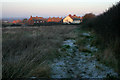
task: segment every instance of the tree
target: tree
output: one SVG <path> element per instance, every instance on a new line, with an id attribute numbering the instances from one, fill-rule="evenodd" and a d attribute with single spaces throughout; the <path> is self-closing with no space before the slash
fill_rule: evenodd
<path id="1" fill-rule="evenodd" d="M 83 21 L 84 20 L 90 19 L 95 17 L 95 14 L 91 13 L 87 13 L 89 14 L 85 14 L 83 17 Z"/>
<path id="2" fill-rule="evenodd" d="M 27 24 L 27 20 L 28 21 L 26 17 L 24 20 L 23 18 L 23 23 L 26 24 Z"/>

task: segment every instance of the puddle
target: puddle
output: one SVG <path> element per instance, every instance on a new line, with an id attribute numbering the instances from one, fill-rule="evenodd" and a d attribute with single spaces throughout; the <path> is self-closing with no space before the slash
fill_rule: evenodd
<path id="1" fill-rule="evenodd" d="M 90 36 L 90 33 L 84 33 L 81 35 L 86 36 Z"/>

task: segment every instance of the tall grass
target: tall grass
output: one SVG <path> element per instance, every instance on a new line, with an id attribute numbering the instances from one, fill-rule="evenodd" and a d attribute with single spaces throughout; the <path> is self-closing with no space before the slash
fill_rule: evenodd
<path id="1" fill-rule="evenodd" d="M 119 21 L 120 15 L 120 2 L 118 3 L 117 4 L 117 5 L 112 6 L 114 7 L 109 8 L 109 10 L 98 16 L 94 18 L 88 20 L 82 23 L 84 29 L 86 29 L 94 31 L 96 34 L 98 39 L 95 41 L 101 44 L 94 44 L 96 45 L 100 45 L 100 47 L 102 51 L 97 55 L 101 58 L 100 59 L 108 63 L 108 65 L 110 65 L 115 68 L 116 71 L 120 72 L 119 69 L 120 51 L 120 25 Z"/>
<path id="2" fill-rule="evenodd" d="M 72 38 L 71 34 L 74 35 L 74 33 L 72 33 L 73 29 L 77 28 L 74 26 L 62 26 L 58 25 L 60 26 L 49 26 L 31 27 L 23 27 L 25 28 L 20 27 L 8 28 L 4 28 L 2 29 L 3 33 L 2 32 L 3 37 L 2 46 L 2 55 L 3 53 L 2 64 L 3 68 L 2 73 L 2 77 L 5 78 L 26 78 L 34 76 L 37 77 L 50 77 L 50 65 L 48 62 L 48 61 L 53 59 L 59 57 L 60 53 L 59 55 L 58 49 L 61 45 L 63 40 L 64 41 L 67 38 Z"/>

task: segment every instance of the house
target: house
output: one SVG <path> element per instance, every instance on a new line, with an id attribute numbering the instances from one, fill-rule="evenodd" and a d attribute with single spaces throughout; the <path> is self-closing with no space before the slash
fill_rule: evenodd
<path id="1" fill-rule="evenodd" d="M 22 20 L 23 23 L 27 23 L 28 19 L 27 21 L 27 18 L 26 18 Z"/>
<path id="2" fill-rule="evenodd" d="M 4 24 L 9 24 L 9 21 L 5 20 L 0 20 L 1 23 Z"/>
<path id="3" fill-rule="evenodd" d="M 68 16 L 63 19 L 63 23 L 68 24 L 72 23 L 73 24 L 77 24 L 81 23 L 82 19 L 80 16 L 73 15 L 73 17 L 70 13 Z"/>
<path id="4" fill-rule="evenodd" d="M 47 21 L 48 22 L 60 22 L 62 20 L 62 16 L 61 18 L 57 17 L 51 17 L 53 18 L 49 17 Z"/>
<path id="5" fill-rule="evenodd" d="M 9 23 L 9 21 L 5 20 L 4 22 L 2 19 L 2 23 Z"/>
<path id="6" fill-rule="evenodd" d="M 38 24 L 42 24 L 46 22 L 48 20 L 42 17 L 37 17 L 39 16 L 33 17 L 31 16 L 28 20 L 28 24 L 31 25 Z"/>
<path id="7" fill-rule="evenodd" d="M 15 24 L 19 24 L 23 22 L 20 20 L 15 20 L 11 23 Z"/>

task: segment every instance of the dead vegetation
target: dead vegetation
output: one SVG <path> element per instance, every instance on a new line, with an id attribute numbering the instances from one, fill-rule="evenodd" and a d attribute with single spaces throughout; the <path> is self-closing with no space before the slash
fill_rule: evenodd
<path id="1" fill-rule="evenodd" d="M 2 46 L 2 53 L 3 57 L 2 60 L 2 64 L 3 68 L 2 69 L 2 77 L 5 78 L 17 78 L 34 77 L 32 76 L 39 77 L 49 77 L 50 75 L 50 69 L 49 65 L 48 60 L 51 60 L 57 57 L 59 57 L 60 53 L 59 55 L 58 49 L 61 45 L 64 40 L 68 38 L 74 38 L 73 34 L 74 36 L 73 30 L 77 27 L 75 26 L 60 25 L 58 26 L 49 26 L 31 27 L 23 27 L 17 28 L 19 27 L 8 28 L 4 28 L 2 29 L 3 33 L 2 32 L 3 37 Z M 71 35 L 72 33 L 72 37 Z"/>

